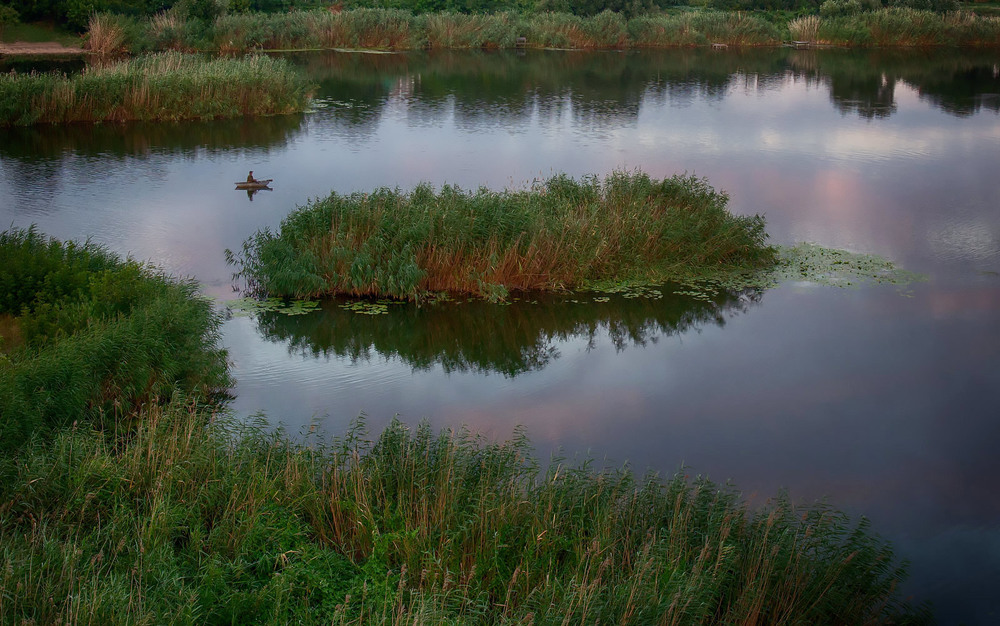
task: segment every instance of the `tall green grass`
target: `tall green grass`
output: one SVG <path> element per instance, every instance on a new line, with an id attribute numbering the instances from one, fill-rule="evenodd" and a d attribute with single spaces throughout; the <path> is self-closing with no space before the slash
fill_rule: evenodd
<path id="1" fill-rule="evenodd" d="M 278 231 L 260 230 L 245 241 L 241 254 L 226 253 L 253 290 L 275 296 L 305 297 L 326 294 L 378 295 L 412 299 L 428 291 L 462 292 L 503 299 L 510 290 L 575 288 L 596 281 L 660 281 L 701 272 L 731 272 L 766 267 L 775 262 L 775 250 L 767 245 L 763 217 L 737 217 L 726 211 L 727 196 L 710 188 L 705 181 L 688 176 L 655 180 L 642 173 L 615 172 L 602 180 L 592 176 L 579 181 L 560 175 L 526 190 L 466 192 L 455 186 L 445 186 L 437 193 L 425 184 L 408 193 L 382 188 L 370 194 L 333 195 L 296 210 L 283 220 Z"/>
<path id="2" fill-rule="evenodd" d="M 820 19 L 816 40 L 825 43 L 844 45 L 889 47 L 936 46 L 962 46 L 991 47 L 1000 45 L 1000 17 L 983 17 L 968 12 L 938 13 L 907 8 L 887 8 L 879 11 L 864 12 L 854 15 Z"/>
<path id="3" fill-rule="evenodd" d="M 91 22 L 90 45 L 95 51 L 140 53 L 151 50 L 214 51 L 237 53 L 266 49 L 276 50 L 330 48 L 401 50 L 428 48 L 513 48 L 517 46 L 584 49 L 663 48 L 719 43 L 736 46 L 774 46 L 792 38 L 808 37 L 817 31 L 811 22 L 807 35 L 793 35 L 785 17 L 749 12 L 707 10 L 637 15 L 627 20 L 621 13 L 606 12 L 586 17 L 565 13 L 540 12 L 531 14 L 502 13 L 490 14 L 429 13 L 417 15 L 399 9 L 358 8 L 344 11 L 310 10 L 281 13 L 237 13 L 222 15 L 207 23 L 172 11 L 145 20 L 109 15 L 96 16 Z M 850 46 L 1000 46 L 1000 18 L 965 12 L 941 13 L 898 7 L 823 17 L 815 41 Z M 796 33 L 805 23 L 795 21 Z"/>
<path id="4" fill-rule="evenodd" d="M 1 621 L 5 623 L 520 624 L 610 623 L 619 624 L 903 624 L 926 619 L 899 602 L 893 592 L 904 573 L 888 546 L 871 533 L 868 523 L 853 524 L 843 515 L 822 505 L 799 508 L 780 496 L 762 509 L 748 509 L 734 489 L 679 475 L 669 479 L 555 460 L 542 470 L 521 432 L 505 443 L 491 443 L 462 430 L 435 434 L 425 425 L 412 432 L 397 421 L 370 443 L 363 428 L 331 442 L 292 443 L 288 437 L 217 416 L 211 419 L 177 402 L 143 410 L 129 439 L 113 439 L 83 428 L 67 429 L 48 442 L 34 444 L 13 463 L 0 464 Z"/>
<path id="5" fill-rule="evenodd" d="M 423 48 L 514 48 L 523 36 L 525 46 L 585 49 L 602 48 L 669 47 L 711 43 L 751 46 L 780 44 L 784 36 L 782 27 L 749 13 L 710 11 L 690 12 L 677 15 L 644 15 L 627 20 L 622 14 L 608 11 L 587 17 L 563 13 L 544 12 L 522 15 L 512 13 L 478 14 L 437 13 L 416 15 L 398 9 L 359 8 L 345 11 L 312 10 L 283 13 L 247 13 L 223 15 L 208 23 L 169 13 L 139 22 L 125 18 L 106 16 L 94 22 L 100 29 L 101 40 L 107 39 L 109 30 L 124 39 L 124 44 L 115 39 L 115 47 L 137 52 L 153 49 L 212 50 L 234 53 L 263 49 L 359 48 L 367 49 L 408 50 Z M 106 23 L 116 24 L 116 29 L 107 29 Z"/>
<path id="6" fill-rule="evenodd" d="M 219 322 L 209 303 L 196 297 L 196 284 L 171 280 L 150 268 L 133 261 L 123 261 L 94 244 L 61 243 L 30 230 L 15 229 L 0 233 L 0 315 L 7 330 L 0 342 L 0 454 L 16 449 L 31 437 L 74 422 L 112 424 L 142 406 L 178 392 L 196 394 L 206 400 L 223 392 L 230 384 L 224 352 L 215 347 Z"/>
<path id="7" fill-rule="evenodd" d="M 0 126 L 72 122 L 203 119 L 290 113 L 304 110 L 308 101 L 310 86 L 306 79 L 284 61 L 264 56 L 208 60 L 191 55 L 169 52 L 124 61 L 91 65 L 81 74 L 70 77 L 59 74 L 0 74 Z"/>

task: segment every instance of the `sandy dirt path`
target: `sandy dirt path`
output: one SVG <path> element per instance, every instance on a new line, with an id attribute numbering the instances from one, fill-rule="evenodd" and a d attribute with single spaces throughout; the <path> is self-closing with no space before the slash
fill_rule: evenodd
<path id="1" fill-rule="evenodd" d="M 70 47 L 54 42 L 39 42 L 35 43 L 21 42 L 0 42 L 0 55 L 64 55 L 81 54 L 85 51 L 80 47 Z"/>

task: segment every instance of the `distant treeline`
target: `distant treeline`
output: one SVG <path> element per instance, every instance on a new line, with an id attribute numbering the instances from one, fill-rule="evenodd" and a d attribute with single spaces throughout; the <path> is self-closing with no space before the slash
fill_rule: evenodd
<path id="1" fill-rule="evenodd" d="M 336 12 L 359 8 L 394 9 L 417 15 L 433 13 L 489 14 L 503 12 L 526 14 L 553 12 L 582 16 L 592 16 L 608 11 L 629 17 L 660 13 L 673 7 L 690 4 L 689 0 L 24 0 L 18 1 L 4 0 L 0 5 L 0 12 L 8 8 L 16 11 L 22 21 L 50 20 L 79 32 L 87 30 L 89 18 L 97 12 L 140 18 L 168 12 L 180 18 L 189 18 L 210 22 L 224 15 L 243 13 L 287 13 L 291 11 L 314 9 L 328 9 Z M 959 0 L 707 0 L 697 4 L 711 9 L 774 12 L 770 17 L 779 21 L 806 14 L 841 15 L 887 8 L 908 8 L 940 12 L 953 11 L 959 8 Z"/>

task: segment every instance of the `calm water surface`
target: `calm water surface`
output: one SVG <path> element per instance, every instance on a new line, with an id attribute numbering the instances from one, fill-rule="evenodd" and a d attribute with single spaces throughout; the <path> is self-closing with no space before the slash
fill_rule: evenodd
<path id="1" fill-rule="evenodd" d="M 38 228 L 60 238 L 89 238 L 178 274 L 197 277 L 207 293 L 222 300 L 234 298 L 223 252 L 314 196 L 423 182 L 497 188 L 525 185 L 559 171 L 578 176 L 639 167 L 654 176 L 693 172 L 728 192 L 734 212 L 764 214 L 775 243 L 809 242 L 883 255 L 929 278 L 903 294 L 890 285 L 847 290 L 798 283 L 707 303 L 664 292 L 663 298 L 532 297 L 501 307 L 465 302 L 434 308 L 395 307 L 390 316 L 354 316 L 330 301 L 312 316 L 233 317 L 223 328 L 238 382 L 234 408 L 245 416 L 259 410 L 294 431 L 316 421 L 335 434 L 363 411 L 375 431 L 397 413 L 405 421 L 469 427 L 501 439 L 523 423 L 542 457 L 558 449 L 673 474 L 681 465 L 720 481 L 731 479 L 750 497 L 765 498 L 786 487 L 798 502 L 826 498 L 840 508 L 863 515 L 913 563 L 907 594 L 933 603 L 943 624 L 1000 622 L 1000 248 L 1000 53 L 864 53 L 770 50 L 743 54 L 725 52 L 330 55 L 292 57 L 320 84 L 315 110 L 303 116 L 229 122 L 0 130 L 0 223 Z M 276 183 L 250 200 L 231 185 L 250 170 Z"/>

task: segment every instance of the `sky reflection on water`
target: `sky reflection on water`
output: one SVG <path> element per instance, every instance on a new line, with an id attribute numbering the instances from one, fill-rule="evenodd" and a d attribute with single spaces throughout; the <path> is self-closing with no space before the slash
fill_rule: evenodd
<path id="1" fill-rule="evenodd" d="M 600 324 L 592 338 L 554 332 L 560 322 L 540 322 L 542 347 L 554 351 L 541 366 L 505 373 L 503 367 L 445 368 L 438 359 L 415 368 L 420 351 L 385 348 L 390 332 L 355 327 L 351 338 L 370 347 L 367 359 L 305 349 L 309 333 L 264 336 L 253 318 L 233 318 L 224 328 L 238 383 L 237 412 L 264 411 L 294 432 L 316 418 L 335 433 L 363 410 L 375 430 L 397 413 L 412 423 L 425 418 L 438 426 L 463 424 L 502 439 L 523 423 L 542 456 L 560 448 L 670 474 L 683 465 L 766 498 L 784 486 L 800 502 L 827 497 L 837 506 L 866 516 L 914 562 L 910 591 L 935 602 L 944 623 L 990 623 L 1000 619 L 1000 500 L 993 494 L 1000 469 L 997 391 L 1000 387 L 1000 105 L 996 52 L 956 54 L 823 53 L 777 50 L 740 55 L 702 51 L 637 54 L 334 55 L 297 58 L 319 81 L 321 106 L 308 115 L 236 122 L 0 130 L 0 220 L 66 238 L 90 238 L 181 275 L 194 275 L 216 298 L 232 298 L 230 272 L 221 253 L 313 197 L 388 186 L 456 183 L 466 188 L 520 186 L 558 171 L 577 176 L 638 167 L 655 176 L 694 172 L 730 194 L 734 212 L 764 214 L 775 243 L 806 241 L 886 256 L 929 277 L 905 298 L 889 285 L 850 290 L 790 284 L 766 292 L 749 307 L 721 307 L 723 324 L 706 319 L 638 345 L 617 346 Z M 231 187 L 249 171 L 274 180 L 274 191 L 248 198 Z"/>

